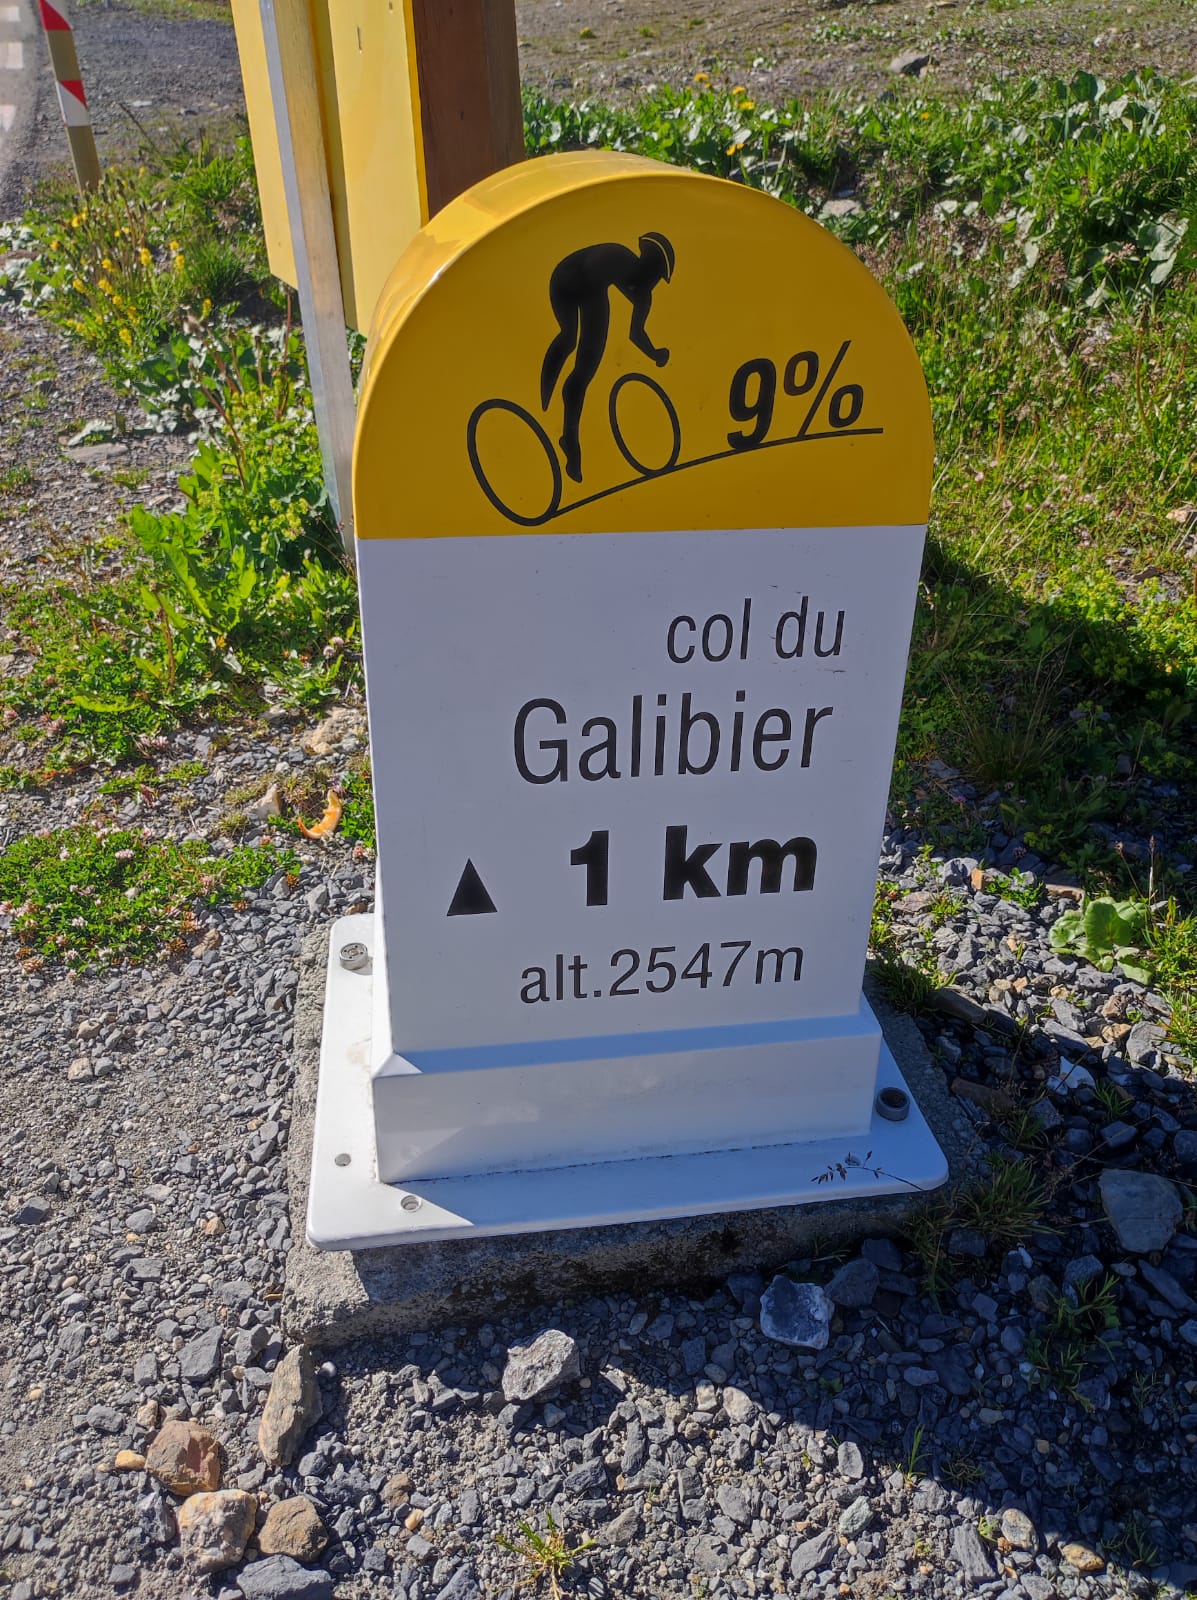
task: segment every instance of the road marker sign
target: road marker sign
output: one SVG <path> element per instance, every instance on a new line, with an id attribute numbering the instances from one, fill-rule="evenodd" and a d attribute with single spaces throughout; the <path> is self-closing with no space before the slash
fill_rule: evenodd
<path id="1" fill-rule="evenodd" d="M 916 354 L 887 296 L 846 247 L 794 209 L 739 185 L 604 152 L 527 162 L 475 187 L 433 220 L 404 255 L 381 297 L 368 349 L 355 450 L 355 503 L 380 864 L 379 918 L 343 920 L 332 941 L 369 947 L 373 972 L 331 969 L 308 1235 L 330 1247 L 573 1226 L 935 1186 L 947 1164 L 904 1088 L 860 991 L 887 790 L 929 500 L 932 448 L 929 408 Z"/>
<path id="2" fill-rule="evenodd" d="M 39 0 L 39 11 L 49 50 L 59 103 L 70 146 L 72 161 L 80 190 L 93 189 L 100 181 L 100 169 L 90 114 L 82 81 L 72 26 L 63 8 L 62 1 Z"/>

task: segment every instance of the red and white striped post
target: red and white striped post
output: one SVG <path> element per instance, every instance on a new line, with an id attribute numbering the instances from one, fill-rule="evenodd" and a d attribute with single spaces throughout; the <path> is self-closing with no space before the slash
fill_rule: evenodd
<path id="1" fill-rule="evenodd" d="M 83 86 L 71 24 L 61 10 L 47 0 L 40 0 L 40 14 L 48 45 L 61 110 L 68 137 L 76 177 L 82 191 L 94 188 L 100 181 L 100 168 L 90 115 Z"/>

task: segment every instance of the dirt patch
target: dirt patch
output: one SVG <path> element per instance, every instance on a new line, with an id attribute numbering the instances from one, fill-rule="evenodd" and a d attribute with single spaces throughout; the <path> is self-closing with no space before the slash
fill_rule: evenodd
<path id="1" fill-rule="evenodd" d="M 1081 67 L 1108 77 L 1150 65 L 1170 75 L 1189 75 L 1197 58 L 1197 17 L 1185 0 L 1151 0 L 1133 6 L 1113 0 L 936 0 L 913 7 L 859 0 L 761 4 L 756 0 L 524 0 L 518 6 L 523 82 L 558 93 L 627 98 L 652 85 L 682 86 L 702 70 L 744 85 L 764 103 L 834 88 L 862 96 L 876 94 L 895 82 L 888 63 L 906 51 L 929 54 L 923 80 L 934 90 L 955 90 L 983 82 L 994 73 L 1071 75 Z"/>

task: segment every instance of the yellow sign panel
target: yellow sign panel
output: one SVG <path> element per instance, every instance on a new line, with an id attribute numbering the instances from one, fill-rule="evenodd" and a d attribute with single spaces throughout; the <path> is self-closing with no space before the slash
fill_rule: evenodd
<path id="1" fill-rule="evenodd" d="M 322 122 L 346 317 L 349 325 L 365 329 L 381 288 L 397 260 L 428 215 L 410 6 L 400 0 L 313 0 L 308 9 L 316 59 Z M 287 283 L 297 283 L 258 0 L 232 0 L 234 18 L 271 270 Z"/>
<path id="2" fill-rule="evenodd" d="M 361 391 L 354 471 L 358 539 L 673 529 L 914 525 L 927 520 L 933 452 L 929 407 L 917 355 L 889 298 L 851 251 L 800 212 L 759 192 L 643 159 L 605 152 L 552 157 L 519 165 L 480 183 L 439 212 L 411 243 L 384 289 L 376 310 Z"/>

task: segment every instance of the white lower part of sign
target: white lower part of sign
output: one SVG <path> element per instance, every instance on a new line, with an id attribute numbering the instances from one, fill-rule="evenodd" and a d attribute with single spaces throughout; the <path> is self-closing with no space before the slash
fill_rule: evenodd
<path id="1" fill-rule="evenodd" d="M 613 1054 L 609 1035 L 600 1061 L 578 1040 L 544 1049 L 544 1058 L 498 1062 L 486 1048 L 438 1063 L 437 1070 L 374 1076 L 382 967 L 374 965 L 375 919 L 364 914 L 338 920 L 331 934 L 307 1230 L 317 1248 L 342 1249 L 589 1226 L 933 1189 L 947 1177 L 947 1164 L 863 1001 L 859 1013 L 772 1031 L 744 1030 L 744 1039 L 677 1038 L 660 1054 Z M 350 969 L 339 952 L 352 943 L 366 948 Z"/>

